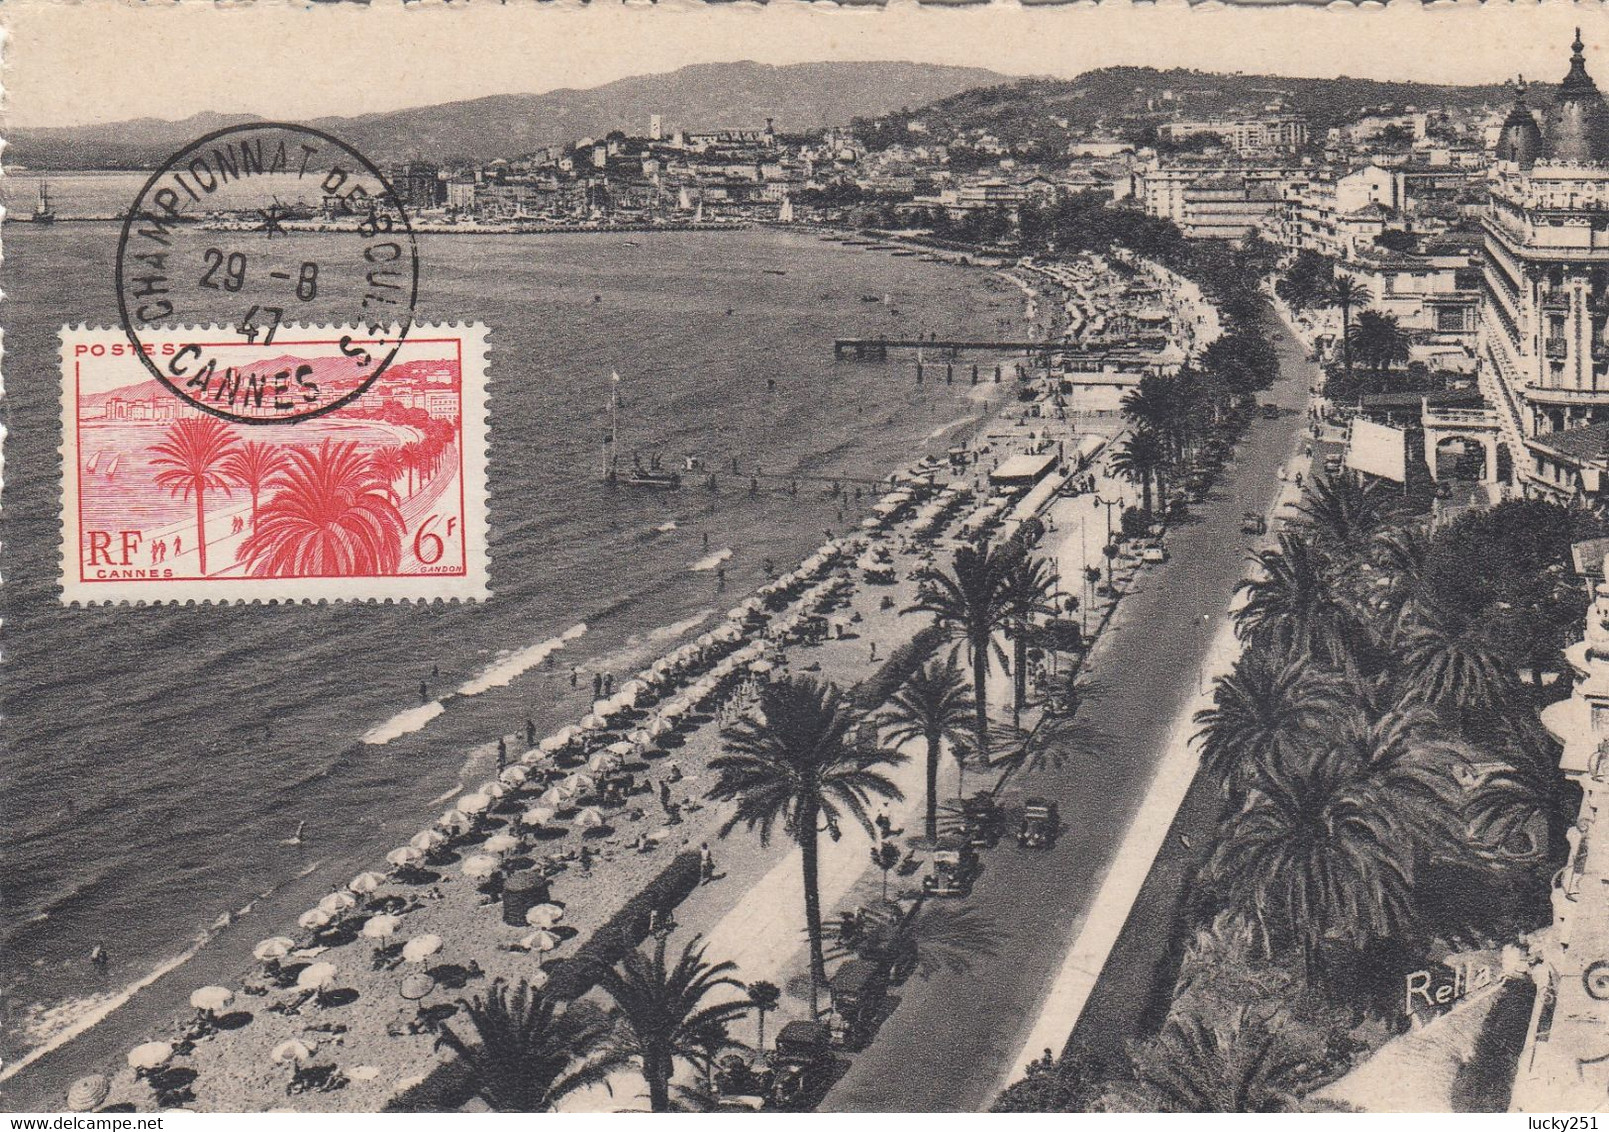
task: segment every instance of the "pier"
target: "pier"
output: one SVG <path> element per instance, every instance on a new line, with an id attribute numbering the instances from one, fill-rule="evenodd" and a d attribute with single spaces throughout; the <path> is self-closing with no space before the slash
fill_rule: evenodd
<path id="1" fill-rule="evenodd" d="M 907 349 L 932 352 L 936 357 L 954 359 L 964 352 L 1017 353 L 1062 353 L 1077 352 L 1062 340 L 1036 341 L 1009 341 L 934 339 L 846 338 L 834 340 L 834 356 L 836 360 L 884 361 L 890 349 Z"/>

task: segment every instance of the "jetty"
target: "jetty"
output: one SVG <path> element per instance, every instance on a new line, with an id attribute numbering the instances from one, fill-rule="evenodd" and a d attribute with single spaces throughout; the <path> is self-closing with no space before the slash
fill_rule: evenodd
<path id="1" fill-rule="evenodd" d="M 955 358 L 964 352 L 1013 353 L 1066 353 L 1074 348 L 1062 340 L 1016 341 L 901 338 L 846 338 L 834 340 L 834 356 L 836 360 L 885 361 L 889 350 L 903 349 L 918 350 L 943 358 Z"/>

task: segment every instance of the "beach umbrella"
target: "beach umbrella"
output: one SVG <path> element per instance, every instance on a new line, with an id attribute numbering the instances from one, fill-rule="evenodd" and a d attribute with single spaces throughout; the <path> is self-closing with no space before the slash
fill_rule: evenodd
<path id="1" fill-rule="evenodd" d="M 775 665 L 766 660 L 761 659 L 753 662 L 750 667 L 753 672 L 760 673 L 768 673 L 774 670 Z"/>
<path id="2" fill-rule="evenodd" d="M 568 744 L 569 736 L 562 731 L 548 736 L 541 740 L 537 749 L 544 753 L 552 753 L 558 751 Z"/>
<path id="3" fill-rule="evenodd" d="M 588 766 L 593 772 L 609 772 L 620 765 L 620 756 L 609 753 L 601 753 L 596 755 L 589 761 Z"/>
<path id="4" fill-rule="evenodd" d="M 337 973 L 337 968 L 333 963 L 325 962 L 316 962 L 303 969 L 297 976 L 297 986 L 303 989 L 321 989 L 329 985 L 334 980 Z"/>
<path id="5" fill-rule="evenodd" d="M 530 826 L 542 826 L 552 822 L 556 812 L 551 806 L 537 806 L 526 811 L 521 819 L 522 824 Z"/>
<path id="6" fill-rule="evenodd" d="M 621 756 L 627 756 L 633 753 L 633 749 L 632 742 L 628 740 L 623 740 L 609 745 L 606 749 L 607 752 Z"/>
<path id="7" fill-rule="evenodd" d="M 596 784 L 595 779 L 589 775 L 577 772 L 569 775 L 561 782 L 564 788 L 573 792 L 582 792 L 594 789 Z"/>
<path id="8" fill-rule="evenodd" d="M 375 939 L 383 939 L 392 935 L 401 924 L 400 917 L 390 914 L 383 914 L 372 917 L 364 923 L 361 933 L 364 937 Z"/>
<path id="9" fill-rule="evenodd" d="M 518 786 L 523 784 L 528 777 L 528 771 L 524 766 L 514 765 L 504 769 L 500 776 L 500 781 L 508 786 Z"/>
<path id="10" fill-rule="evenodd" d="M 416 937 L 408 941 L 404 946 L 402 955 L 406 961 L 420 961 L 433 955 L 441 949 L 443 941 L 439 935 L 428 934 Z"/>
<path id="11" fill-rule="evenodd" d="M 478 789 L 476 793 L 494 801 L 503 797 L 508 793 L 508 787 L 495 779 L 482 784 Z"/>
<path id="12" fill-rule="evenodd" d="M 446 838 L 439 830 L 429 829 L 416 834 L 409 842 L 410 846 L 423 852 L 427 852 L 446 842 Z"/>
<path id="13" fill-rule="evenodd" d="M 520 942 L 525 949 L 543 952 L 556 950 L 560 943 L 560 938 L 548 930 L 540 929 L 525 936 Z"/>
<path id="14" fill-rule="evenodd" d="M 366 871 L 358 875 L 348 882 L 347 887 L 352 892 L 366 895 L 374 892 L 385 882 L 385 878 L 382 874 L 370 871 Z"/>
<path id="15" fill-rule="evenodd" d="M 652 737 L 650 731 L 645 727 L 633 731 L 628 735 L 627 740 L 628 747 L 634 750 L 649 743 Z"/>
<path id="16" fill-rule="evenodd" d="M 496 854 L 504 853 L 518 848 L 520 843 L 517 838 L 505 832 L 500 832 L 489 838 L 482 846 L 484 852 Z"/>
<path id="17" fill-rule="evenodd" d="M 564 918 L 564 908 L 554 904 L 546 903 L 537 905 L 529 909 L 526 914 L 526 922 L 529 926 L 541 928 L 552 928 Z"/>
<path id="18" fill-rule="evenodd" d="M 299 1064 L 310 1060 L 313 1056 L 313 1048 L 301 1040 L 291 1039 L 280 1043 L 274 1047 L 270 1054 L 271 1060 L 277 1064 L 294 1063 Z"/>
<path id="19" fill-rule="evenodd" d="M 582 828 L 593 828 L 600 827 L 606 824 L 606 819 L 599 809 L 595 807 L 587 807 L 580 812 L 576 819 L 576 824 Z"/>
<path id="20" fill-rule="evenodd" d="M 386 861 L 393 866 L 402 867 L 413 865 L 422 859 L 423 853 L 414 846 L 410 845 L 397 848 L 386 855 Z"/>
<path id="21" fill-rule="evenodd" d="M 620 690 L 620 695 L 628 695 L 634 697 L 639 696 L 649 690 L 648 684 L 644 680 L 639 677 L 631 680 L 624 684 Z"/>
<path id="22" fill-rule="evenodd" d="M 581 722 L 581 727 L 586 730 L 602 730 L 608 727 L 606 720 L 598 714 L 592 713 L 583 718 Z"/>
<path id="23" fill-rule="evenodd" d="M 563 806 L 569 801 L 571 794 L 561 786 L 552 786 L 541 795 L 539 801 L 549 806 Z"/>
<path id="24" fill-rule="evenodd" d="M 491 800 L 489 796 L 483 793 L 473 793 L 465 795 L 458 800 L 456 808 L 459 813 L 467 815 L 475 814 L 483 811 L 489 807 Z"/>
<path id="25" fill-rule="evenodd" d="M 173 1051 L 170 1042 L 152 1041 L 140 1045 L 130 1050 L 127 1056 L 127 1064 L 134 1069 L 154 1069 L 168 1061 Z"/>
<path id="26" fill-rule="evenodd" d="M 425 997 L 434 989 L 436 982 L 433 976 L 423 972 L 414 972 L 405 977 L 402 981 L 400 988 L 400 993 L 403 998 L 410 1001 L 417 1001 Z"/>
<path id="27" fill-rule="evenodd" d="M 527 981 L 532 989 L 536 990 L 540 990 L 546 987 L 550 978 L 547 972 L 539 966 L 525 976 Z"/>
<path id="28" fill-rule="evenodd" d="M 655 718 L 648 726 L 645 730 L 647 737 L 652 738 L 663 734 L 672 729 L 672 725 L 665 718 Z"/>
<path id="29" fill-rule="evenodd" d="M 467 815 L 455 808 L 443 813 L 437 820 L 437 825 L 444 829 L 449 829 L 456 832 L 462 830 L 468 823 L 470 819 Z"/>
<path id="30" fill-rule="evenodd" d="M 201 987 L 192 992 L 189 1000 L 191 1007 L 199 1011 L 216 1012 L 227 1007 L 233 999 L 233 992 L 225 987 L 213 985 Z"/>
<path id="31" fill-rule="evenodd" d="M 93 1074 L 74 1081 L 67 1093 L 67 1106 L 71 1112 L 90 1112 L 96 1110 L 109 1098 L 110 1084 L 106 1077 L 98 1074 Z"/>
<path id="32" fill-rule="evenodd" d="M 497 871 L 499 863 L 496 857 L 486 854 L 477 854 L 466 859 L 462 865 L 462 871 L 465 876 L 474 879 L 485 879 Z"/>
<path id="33" fill-rule="evenodd" d="M 332 916 L 356 906 L 356 899 L 347 892 L 332 892 L 321 899 L 318 907 Z"/>
<path id="34" fill-rule="evenodd" d="M 262 940 L 253 948 L 253 954 L 256 959 L 263 961 L 282 958 L 290 954 L 296 944 L 289 937 L 277 936 Z"/>
<path id="35" fill-rule="evenodd" d="M 332 919 L 331 915 L 320 908 L 313 908 L 303 913 L 298 920 L 299 926 L 305 929 L 317 929 L 328 925 Z"/>

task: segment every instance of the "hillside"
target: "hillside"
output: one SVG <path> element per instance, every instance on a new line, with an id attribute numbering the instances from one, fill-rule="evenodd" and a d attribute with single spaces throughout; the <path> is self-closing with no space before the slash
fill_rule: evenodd
<path id="1" fill-rule="evenodd" d="M 342 138 L 379 164 L 420 156 L 441 163 L 515 157 L 548 144 L 563 143 L 617 129 L 646 134 L 650 114 L 661 114 L 666 130 L 761 125 L 766 117 L 774 117 L 778 131 L 800 131 L 849 122 L 854 115 L 885 114 L 941 99 L 971 88 L 1005 82 L 1005 77 L 984 69 L 895 62 L 830 62 L 777 66 L 742 62 L 688 66 L 671 73 L 634 77 L 585 90 L 559 90 L 537 95 L 505 95 L 355 117 L 329 117 L 307 123 Z M 152 168 L 196 136 L 251 117 L 208 114 L 174 122 L 146 119 L 99 126 L 8 131 L 7 159 L 28 168 Z"/>
<path id="2" fill-rule="evenodd" d="M 1039 141 L 1054 149 L 1096 127 L 1124 136 L 1137 136 L 1145 127 L 1176 118 L 1202 118 L 1229 113 L 1258 111 L 1276 100 L 1308 119 L 1315 135 L 1370 110 L 1451 108 L 1468 109 L 1507 104 L 1513 93 L 1499 85 L 1461 87 L 1345 78 L 1317 79 L 1112 66 L 1068 80 L 1032 79 L 945 96 L 909 114 L 887 115 L 881 123 L 864 122 L 867 133 L 889 141 L 904 134 L 907 120 L 918 120 L 930 138 L 943 141 L 977 128 L 1008 142 Z M 1555 88 L 1538 83 L 1532 87 L 1531 105 L 1547 105 Z"/>

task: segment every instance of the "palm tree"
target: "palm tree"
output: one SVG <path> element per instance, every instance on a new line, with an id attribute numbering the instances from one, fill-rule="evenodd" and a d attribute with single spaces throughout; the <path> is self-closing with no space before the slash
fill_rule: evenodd
<path id="1" fill-rule="evenodd" d="M 952 657 L 943 661 L 935 660 L 913 672 L 887 704 L 884 715 L 884 742 L 895 749 L 918 738 L 926 741 L 926 836 L 931 843 L 937 840 L 937 784 L 940 756 L 945 742 L 954 745 L 970 722 L 975 705 L 959 669 Z"/>
<path id="2" fill-rule="evenodd" d="M 983 756 L 988 750 L 987 681 L 991 654 L 1005 659 L 993 636 L 1012 615 L 1003 598 L 1008 576 L 1018 551 L 984 545 L 959 547 L 954 556 L 951 575 L 931 566 L 922 569 L 917 576 L 919 589 L 915 604 L 903 612 L 932 612 L 938 627 L 967 648 L 973 679 L 973 696 L 978 753 Z"/>
<path id="3" fill-rule="evenodd" d="M 1315 477 L 1310 483 L 1297 507 L 1300 518 L 1297 525 L 1329 552 L 1349 555 L 1360 551 L 1385 517 L 1387 502 L 1377 480 L 1362 486 L 1350 476 L 1341 475 L 1332 477 Z"/>
<path id="4" fill-rule="evenodd" d="M 766 1014 L 777 1009 L 780 1004 L 781 991 L 775 984 L 762 980 L 757 980 L 747 984 L 749 1003 L 756 1012 L 758 1032 L 757 1046 L 762 1052 L 765 1046 L 764 1037 Z"/>
<path id="5" fill-rule="evenodd" d="M 872 825 L 867 806 L 875 800 L 900 800 L 904 794 L 879 768 L 898 766 L 906 757 L 897 753 L 855 746 L 849 735 L 859 722 L 846 695 L 833 683 L 801 679 L 781 681 L 762 690 L 759 720 L 743 719 L 727 733 L 726 751 L 708 764 L 720 776 L 707 795 L 714 801 L 737 801 L 736 810 L 719 831 L 724 839 L 739 823 L 758 831 L 762 845 L 768 844 L 771 832 L 778 824 L 800 846 L 807 931 L 811 955 L 811 1007 L 815 1015 L 819 985 L 826 983 L 820 901 L 818 839 L 822 826 L 834 840 L 840 839 L 846 814 L 870 834 Z"/>
<path id="6" fill-rule="evenodd" d="M 240 443 L 235 432 L 218 419 L 211 417 L 182 419 L 169 426 L 161 442 L 149 449 L 155 455 L 151 463 L 159 469 L 154 478 L 157 485 L 184 499 L 194 498 L 196 513 L 196 536 L 200 576 L 207 576 L 207 541 L 205 529 L 205 492 L 217 490 L 230 495 L 231 479 L 226 470 L 226 462 Z"/>
<path id="7" fill-rule="evenodd" d="M 1121 412 L 1131 425 L 1139 429 L 1148 429 L 1161 435 L 1167 434 L 1178 418 L 1177 389 L 1172 380 L 1157 374 L 1146 374 L 1121 400 Z"/>
<path id="8" fill-rule="evenodd" d="M 1522 729 L 1521 715 L 1528 721 L 1535 717 L 1523 703 L 1518 684 L 1507 661 L 1484 635 L 1482 621 L 1447 604 L 1421 598 L 1413 601 L 1408 612 L 1401 656 L 1405 700 L 1426 705 L 1461 722 L 1470 713 L 1481 713 Z"/>
<path id="9" fill-rule="evenodd" d="M 1391 527 L 1378 533 L 1374 541 L 1379 565 L 1385 580 L 1383 587 L 1372 596 L 1371 605 L 1376 614 L 1375 622 L 1378 637 L 1393 649 L 1405 629 L 1405 617 L 1413 602 L 1424 590 L 1431 546 L 1426 526 L 1415 524 Z"/>
<path id="10" fill-rule="evenodd" d="M 285 470 L 288 464 L 284 449 L 279 445 L 255 441 L 245 441 L 228 453 L 224 461 L 225 473 L 249 491 L 251 503 L 251 529 L 255 533 L 259 506 L 259 499 L 262 489 Z"/>
<path id="11" fill-rule="evenodd" d="M 1351 348 L 1351 313 L 1354 306 L 1365 299 L 1366 291 L 1353 277 L 1342 274 L 1336 274 L 1331 292 L 1335 303 L 1341 310 L 1343 326 L 1341 339 L 1343 348 L 1343 362 L 1345 375 L 1350 378 L 1352 371 Z"/>
<path id="12" fill-rule="evenodd" d="M 1196 1013 L 1171 1017 L 1154 1042 L 1134 1057 L 1135 1081 L 1154 1098 L 1160 1111 L 1183 1113 L 1264 1113 L 1300 1111 L 1299 1094 L 1307 1076 L 1308 1058 L 1280 1031 L 1274 1028 L 1265 1014 L 1243 1006 L 1222 1022 L 1208 1021 Z"/>
<path id="13" fill-rule="evenodd" d="M 388 446 L 377 449 L 370 454 L 370 461 L 376 472 L 385 477 L 388 485 L 394 485 L 395 480 L 403 475 L 406 470 L 402 447 L 397 446 Z"/>
<path id="14" fill-rule="evenodd" d="M 1240 583 L 1249 598 L 1236 615 L 1236 634 L 1249 641 L 1275 650 L 1284 657 L 1312 656 L 1340 668 L 1352 657 L 1351 648 L 1363 628 L 1335 596 L 1324 576 L 1320 559 L 1307 542 L 1286 531 L 1279 534 L 1278 548 L 1258 552 L 1254 557 L 1260 568 L 1256 576 Z"/>
<path id="15" fill-rule="evenodd" d="M 621 1026 L 618 1050 L 637 1058 L 649 1087 L 651 1107 L 654 1112 L 670 1112 L 669 1084 L 678 1057 L 700 1064 L 713 1030 L 745 1015 L 750 1003 L 743 997 L 708 1005 L 700 1004 L 723 985 L 741 991 L 744 985 L 729 973 L 737 969 L 730 961 L 708 964 L 696 935 L 685 947 L 675 967 L 668 967 L 665 956 L 668 934 L 659 934 L 651 957 L 634 950 L 615 967 L 590 959 L 581 959 L 616 1005 Z"/>
<path id="16" fill-rule="evenodd" d="M 298 446 L 289 450 L 289 466 L 279 474 L 276 493 L 262 509 L 257 529 L 241 545 L 239 556 L 254 577 L 331 576 L 372 576 L 394 573 L 400 565 L 405 523 L 395 503 L 395 493 L 387 479 L 358 449 L 357 443 L 324 439 L 316 450 Z"/>
<path id="17" fill-rule="evenodd" d="M 1014 685 L 1014 725 L 1020 722 L 1019 717 L 1026 700 L 1027 676 L 1027 650 L 1035 615 L 1056 613 L 1052 600 L 1056 580 L 1047 561 L 1019 554 L 1007 573 L 1001 596 L 1009 617 L 1009 633 L 1013 646 L 1012 674 Z"/>
<path id="18" fill-rule="evenodd" d="M 612 1028 L 603 1021 L 588 1019 L 585 1012 L 546 997 L 522 978 L 511 995 L 506 985 L 498 979 L 485 995 L 463 1005 L 478 1040 L 472 1045 L 444 1022 L 440 1038 L 468 1071 L 475 1094 L 496 1112 L 548 1112 L 564 1096 L 580 1088 L 604 1082 L 612 1070 L 629 1061 L 625 1054 L 608 1047 Z"/>
<path id="19" fill-rule="evenodd" d="M 1362 311 L 1349 331 L 1348 340 L 1349 348 L 1369 364 L 1379 378 L 1394 364 L 1407 360 L 1409 355 L 1409 338 L 1401 329 L 1395 316 L 1373 311 Z"/>
<path id="20" fill-rule="evenodd" d="M 1143 428 L 1130 433 L 1115 449 L 1109 462 L 1112 471 L 1141 486 L 1145 512 L 1151 512 L 1153 499 L 1152 490 L 1153 479 L 1157 480 L 1159 492 L 1162 471 L 1166 463 L 1166 451 L 1160 435 L 1154 431 Z"/>
<path id="21" fill-rule="evenodd" d="M 1229 821 L 1204 873 L 1210 886 L 1221 893 L 1224 903 L 1247 917 L 1258 928 L 1266 958 L 1287 946 L 1299 947 L 1310 982 L 1320 979 L 1323 948 L 1333 940 L 1360 948 L 1373 941 L 1401 936 L 1413 921 L 1412 880 L 1415 844 L 1414 832 L 1402 819 L 1402 808 L 1374 784 L 1368 770 L 1343 750 L 1327 749 L 1290 768 L 1290 773 L 1263 777 L 1245 807 Z"/>
<path id="22" fill-rule="evenodd" d="M 402 445 L 398 451 L 402 466 L 406 474 L 406 489 L 405 498 L 410 498 L 414 493 L 414 475 L 421 470 L 424 458 L 420 441 L 412 441 Z"/>
<path id="23" fill-rule="evenodd" d="M 1336 675 L 1321 671 L 1305 655 L 1286 660 L 1262 648 L 1245 649 L 1230 673 L 1215 680 L 1213 705 L 1196 713 L 1195 722 L 1200 728 L 1203 771 L 1219 780 L 1226 795 L 1243 793 L 1247 782 L 1262 774 L 1282 773 L 1291 762 L 1306 758 L 1329 722 L 1345 710 L 1349 702 L 1343 682 Z"/>

